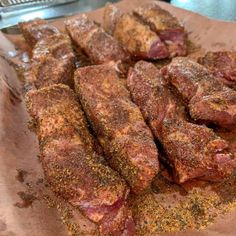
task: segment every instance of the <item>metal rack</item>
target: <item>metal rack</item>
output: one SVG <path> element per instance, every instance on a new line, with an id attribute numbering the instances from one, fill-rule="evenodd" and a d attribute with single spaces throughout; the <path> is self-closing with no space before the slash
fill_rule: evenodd
<path id="1" fill-rule="evenodd" d="M 30 11 L 47 7 L 49 7 L 57 5 L 64 4 L 76 1 L 77 0 L 0 0 L 0 13 L 1 17 L 6 17 L 13 14 L 20 14 L 23 12 Z"/>

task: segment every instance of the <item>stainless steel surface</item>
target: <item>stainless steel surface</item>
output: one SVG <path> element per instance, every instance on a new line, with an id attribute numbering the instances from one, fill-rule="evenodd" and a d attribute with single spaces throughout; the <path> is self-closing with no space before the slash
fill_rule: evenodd
<path id="1" fill-rule="evenodd" d="M 55 5 L 57 5 L 72 2 L 78 0 L 7 0 L 3 1 L 0 1 L 1 3 L 1 17 L 11 16 L 9 15 L 12 14 L 21 14 L 25 12 L 26 11 L 30 11 L 34 10 L 38 8 L 43 8 Z"/>
<path id="2" fill-rule="evenodd" d="M 3 7 L 7 7 L 15 5 L 24 4 L 31 3 L 35 3 L 39 2 L 39 3 L 47 1 L 54 1 L 52 0 L 37 0 L 39 1 L 35 0 L 1 0 L 0 3 L 1 6 Z"/>
<path id="3" fill-rule="evenodd" d="M 38 17 L 40 18 L 49 19 L 57 18 L 63 16 L 67 16 L 75 14 L 79 12 L 85 12 L 93 10 L 100 7 L 104 6 L 106 2 L 108 2 L 108 0 L 79 0 L 79 1 L 62 5 L 47 8 L 31 11 L 33 12 L 27 12 L 23 14 L 14 15 L 0 19 L 0 29 L 15 25 L 19 22 L 23 21 L 27 21 Z M 118 0 L 110 0 L 109 2 L 118 2 Z"/>

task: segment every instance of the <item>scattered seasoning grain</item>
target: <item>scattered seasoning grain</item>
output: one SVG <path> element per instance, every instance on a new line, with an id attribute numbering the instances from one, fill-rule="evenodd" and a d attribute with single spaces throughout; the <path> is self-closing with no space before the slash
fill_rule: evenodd
<path id="1" fill-rule="evenodd" d="M 17 171 L 16 179 L 20 182 L 23 183 L 24 182 L 26 177 L 27 177 L 28 173 L 27 171 L 20 169 L 15 170 Z"/>
<path id="2" fill-rule="evenodd" d="M 196 44 L 189 40 L 187 40 L 187 48 L 188 54 L 190 54 L 198 52 L 201 48 L 201 46 Z"/>
<path id="3" fill-rule="evenodd" d="M 177 185 L 168 181 L 159 174 L 154 181 L 152 187 L 155 191 L 149 190 L 145 193 L 139 196 L 131 196 L 130 201 L 137 229 L 137 236 L 145 236 L 154 235 L 167 232 L 177 232 L 190 229 L 194 230 L 204 229 L 215 221 L 217 217 L 221 217 L 225 214 L 236 209 L 236 174 L 230 179 L 221 183 L 208 183 L 204 187 L 197 181 L 193 181 L 185 186 Z M 183 195 L 182 192 L 187 192 L 188 193 Z M 157 194 L 156 194 L 156 189 L 158 189 Z"/>

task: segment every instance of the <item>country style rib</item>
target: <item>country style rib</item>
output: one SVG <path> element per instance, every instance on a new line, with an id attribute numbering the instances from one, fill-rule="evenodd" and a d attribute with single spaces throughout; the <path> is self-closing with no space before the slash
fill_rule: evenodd
<path id="1" fill-rule="evenodd" d="M 187 54 L 187 34 L 184 30 L 184 27 L 180 25 L 176 17 L 172 15 L 167 11 L 161 8 L 156 2 L 152 2 L 144 5 L 134 10 L 134 14 L 138 16 L 142 21 L 149 25 L 152 30 L 157 33 L 160 38 L 166 45 L 170 54 L 170 57 L 179 56 L 183 56 Z"/>
<path id="2" fill-rule="evenodd" d="M 40 157 L 46 177 L 53 191 L 60 196 L 64 198 L 72 205 L 80 210 L 89 219 L 98 224 L 101 235 L 134 235 L 134 227 L 131 214 L 126 204 L 126 200 L 129 190 L 125 183 L 116 172 L 107 165 L 102 157 L 97 154 L 97 148 L 96 143 L 90 133 L 89 133 L 85 117 L 75 95 L 71 89 L 67 86 L 60 84 L 37 90 L 31 91 L 26 95 L 26 102 L 28 110 L 33 119 L 36 124 L 36 131 L 39 139 L 41 156 Z"/>
<path id="3" fill-rule="evenodd" d="M 75 74 L 75 87 L 85 112 L 103 148 L 109 163 L 112 167 L 121 174 L 130 185 L 133 192 L 138 193 L 147 188 L 150 184 L 153 178 L 158 171 L 159 167 L 157 150 L 151 132 L 144 121 L 141 113 L 137 106 L 131 101 L 129 93 L 125 87 L 123 81 L 118 76 L 114 68 L 110 65 L 102 65 L 98 66 L 91 66 L 78 69 Z"/>
<path id="4" fill-rule="evenodd" d="M 236 127 L 236 91 L 227 87 L 220 82 L 216 80 L 212 74 L 203 66 L 187 58 L 178 57 L 173 59 L 171 63 L 162 70 L 164 76 L 169 82 L 179 93 L 185 101 L 187 103 L 191 117 L 196 120 L 199 120 L 207 124 L 212 123 L 225 128 L 231 129 Z"/>
<path id="5" fill-rule="evenodd" d="M 70 39 L 67 35 L 62 33 L 56 28 L 48 24 L 47 21 L 40 19 L 36 19 L 32 21 L 19 23 L 19 26 L 27 43 L 31 46 L 32 52 L 29 68 L 24 72 L 25 83 L 31 87 L 38 89 L 51 85 L 60 83 L 65 84 L 73 88 L 73 75 L 75 67 L 75 55 L 74 55 Z"/>
<path id="6" fill-rule="evenodd" d="M 216 52 L 208 52 L 202 57 L 198 59 L 198 62 L 208 68 L 213 74 L 216 78 L 227 86 L 232 88 L 236 90 L 236 52 L 232 51 L 218 51 Z"/>
<path id="7" fill-rule="evenodd" d="M 25 80 L 28 84 L 32 85 L 37 89 L 45 87 L 51 85 L 61 83 L 73 87 L 73 75 L 75 67 L 75 58 L 70 40 L 68 36 L 64 34 L 55 34 L 42 39 L 37 42 L 33 49 L 32 53 L 32 57 L 30 63 L 30 67 L 24 74 Z"/>
<path id="8" fill-rule="evenodd" d="M 100 27 L 91 20 L 84 14 L 74 19 L 67 20 L 65 23 L 66 29 L 73 41 L 80 50 L 82 49 L 92 62 L 96 64 L 102 64 L 111 61 L 129 61 L 129 56 L 127 52 L 125 52 L 121 45 L 114 38 L 108 34 Z"/>
<path id="9" fill-rule="evenodd" d="M 31 48 L 33 48 L 38 41 L 42 39 L 46 39 L 48 37 L 52 35 L 59 35 L 60 33 L 60 31 L 55 27 L 51 25 L 49 25 L 47 21 L 39 18 L 37 18 L 35 19 L 30 21 L 24 22 L 19 23 L 18 26 L 26 41 Z"/>
<path id="10" fill-rule="evenodd" d="M 111 4 L 107 4 L 104 11 L 104 26 L 106 31 L 111 33 L 128 51 L 134 58 L 139 59 L 158 59 L 165 58 L 169 56 L 168 50 L 162 42 L 156 33 L 151 30 L 148 26 L 139 21 L 137 17 L 132 14 L 123 13 L 118 10 L 115 6 Z"/>
<path id="11" fill-rule="evenodd" d="M 133 101 L 139 106 L 146 121 L 155 136 L 161 143 L 167 156 L 167 161 L 172 168 L 175 180 L 180 183 L 182 183 L 190 179 L 197 178 L 214 181 L 219 180 L 231 174 L 235 166 L 235 161 L 232 155 L 228 150 L 228 143 L 219 137 L 210 129 L 205 126 L 198 125 L 190 123 L 186 120 L 184 109 L 173 95 L 167 86 L 159 70 L 151 63 L 141 61 L 136 63 L 135 67 L 130 69 L 127 83 L 132 96 Z"/>

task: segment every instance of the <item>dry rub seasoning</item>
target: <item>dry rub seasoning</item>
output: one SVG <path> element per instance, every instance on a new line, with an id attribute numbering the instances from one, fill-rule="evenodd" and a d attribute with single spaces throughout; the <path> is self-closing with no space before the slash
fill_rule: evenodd
<path id="1" fill-rule="evenodd" d="M 192 181 L 192 182 L 181 186 L 171 183 L 160 174 L 156 178 L 153 183 L 152 189 L 140 196 L 133 196 L 130 200 L 132 207 L 137 229 L 137 236 L 144 236 L 155 235 L 166 232 L 176 232 L 191 229 L 205 229 L 209 224 L 213 223 L 216 217 L 224 214 L 236 208 L 236 173 L 231 179 L 221 183 L 209 183 L 201 181 Z"/>

